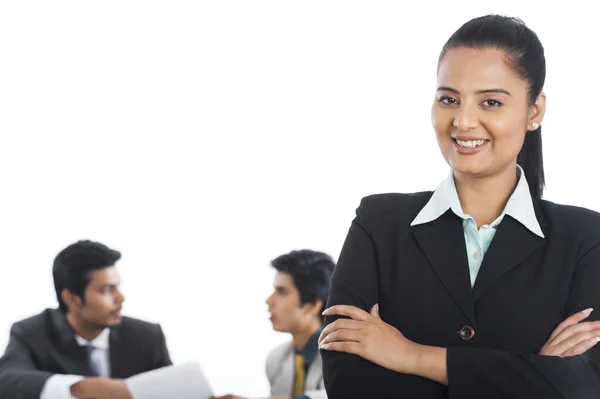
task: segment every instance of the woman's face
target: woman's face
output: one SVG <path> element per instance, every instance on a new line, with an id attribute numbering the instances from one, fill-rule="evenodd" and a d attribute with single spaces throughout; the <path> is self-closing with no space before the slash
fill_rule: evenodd
<path id="1" fill-rule="evenodd" d="M 539 96 L 536 105 L 529 105 L 527 85 L 508 65 L 506 56 L 503 51 L 491 48 L 487 49 L 457 48 L 447 52 L 439 65 L 436 96 L 432 109 L 432 122 L 442 154 L 455 173 L 475 177 L 480 177 L 494 175 L 515 167 L 517 158 L 528 130 L 533 130 L 532 121 L 540 124 L 545 106 L 545 99 L 543 95 Z"/>

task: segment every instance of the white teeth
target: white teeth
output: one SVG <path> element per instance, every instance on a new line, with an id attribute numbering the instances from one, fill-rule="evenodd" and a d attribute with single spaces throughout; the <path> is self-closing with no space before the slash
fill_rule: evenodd
<path id="1" fill-rule="evenodd" d="M 487 141 L 485 140 L 478 140 L 466 141 L 458 140 L 457 138 L 456 142 L 457 142 L 459 146 L 463 147 L 472 148 L 477 147 L 485 143 Z"/>

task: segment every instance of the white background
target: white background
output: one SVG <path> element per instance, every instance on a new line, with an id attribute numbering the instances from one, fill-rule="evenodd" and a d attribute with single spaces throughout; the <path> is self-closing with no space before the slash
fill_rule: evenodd
<path id="1" fill-rule="evenodd" d="M 330 252 L 336 260 L 360 197 L 375 192 L 433 190 L 448 173 L 429 123 L 438 54 L 447 38 L 469 18 L 492 12 L 518 16 L 537 32 L 546 48 L 548 110 L 543 126 L 547 183 L 546 199 L 600 210 L 597 194 L 598 144 L 597 111 L 598 21 L 587 2 L 507 1 L 502 2 L 458 1 L 429 2 L 371 1 L 125 1 L 3 1 L 0 8 L 0 348 L 5 348 L 11 323 L 56 305 L 51 276 L 52 259 L 61 248 L 83 237 L 100 241 L 123 252 L 119 267 L 127 297 L 125 314 L 162 323 L 174 361 L 200 360 L 216 392 L 260 396 L 269 393 L 263 365 L 269 349 L 288 337 L 271 331 L 264 302 L 273 281 L 269 260 L 292 249 L 310 248 Z"/>

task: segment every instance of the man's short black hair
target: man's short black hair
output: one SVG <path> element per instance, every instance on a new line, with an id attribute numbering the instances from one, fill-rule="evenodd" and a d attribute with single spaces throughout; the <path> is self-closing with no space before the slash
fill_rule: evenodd
<path id="1" fill-rule="evenodd" d="M 53 276 L 55 289 L 59 306 L 62 311 L 66 312 L 67 308 L 61 297 L 62 290 L 66 289 L 78 295 L 84 300 L 84 292 L 90 281 L 90 272 L 96 270 L 100 270 L 114 265 L 122 257 L 120 252 L 109 248 L 105 245 L 100 243 L 87 240 L 82 240 L 70 245 L 61 251 L 55 258 L 53 268 Z"/>
<path id="2" fill-rule="evenodd" d="M 331 256 L 326 253 L 305 249 L 292 251 L 278 257 L 271 262 L 272 266 L 278 271 L 290 274 L 294 283 L 300 294 L 301 304 L 312 303 L 316 303 L 319 299 L 322 301 L 324 310 L 328 297 L 331 277 L 335 268 L 335 263 Z"/>

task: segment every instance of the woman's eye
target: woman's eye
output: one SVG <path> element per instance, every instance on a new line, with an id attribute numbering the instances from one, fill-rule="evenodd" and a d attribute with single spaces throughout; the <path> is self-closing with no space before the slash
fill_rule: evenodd
<path id="1" fill-rule="evenodd" d="M 456 104 L 457 102 L 454 98 L 445 96 L 443 96 L 438 100 L 440 104 L 449 105 Z"/>
<path id="2" fill-rule="evenodd" d="M 482 104 L 487 107 L 497 107 L 504 106 L 502 105 L 504 104 L 497 100 L 489 99 L 490 100 L 485 100 Z"/>

